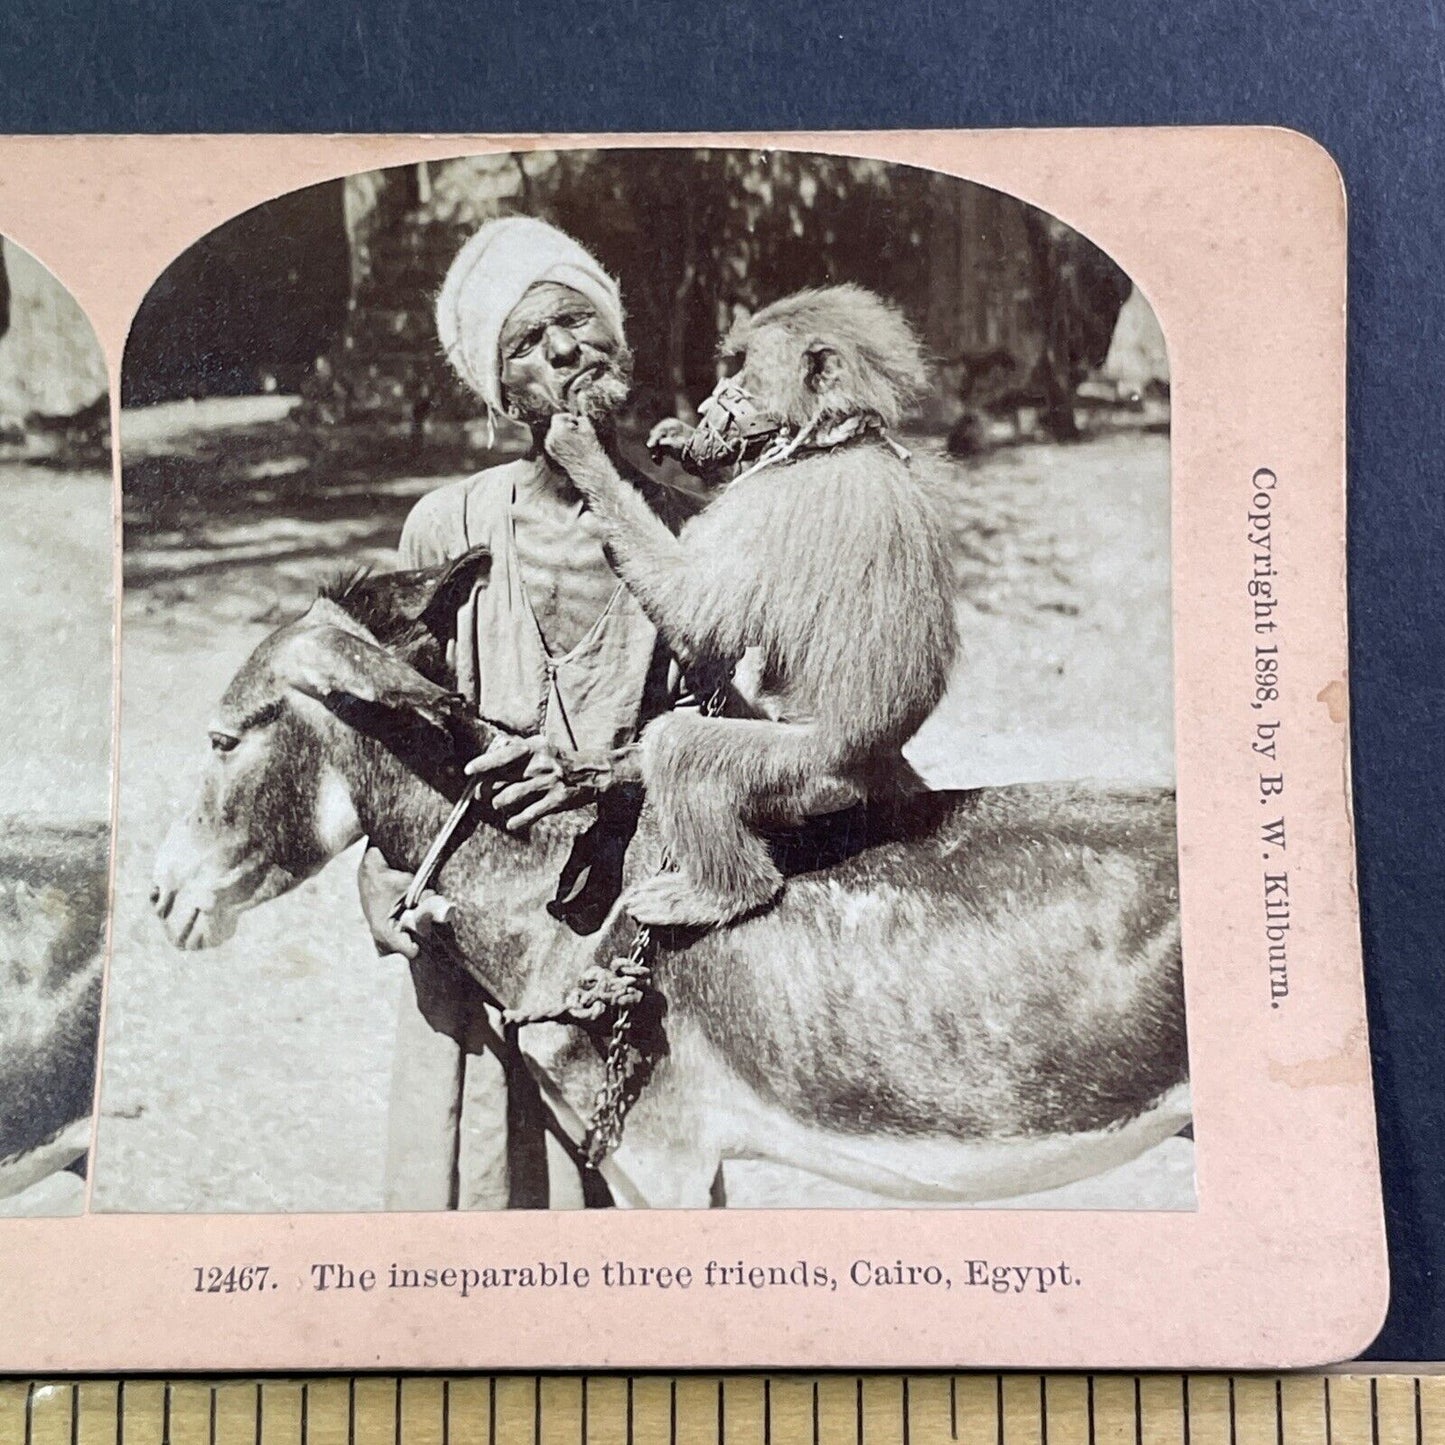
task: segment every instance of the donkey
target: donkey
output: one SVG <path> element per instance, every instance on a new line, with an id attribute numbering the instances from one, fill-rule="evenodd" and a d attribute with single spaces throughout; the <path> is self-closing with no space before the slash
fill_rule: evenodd
<path id="1" fill-rule="evenodd" d="M 719 931 L 661 936 L 653 961 L 652 1071 L 607 1174 L 619 1203 L 662 1208 L 716 1203 L 724 1159 L 771 1159 L 906 1203 L 987 1201 L 1050 1188 L 1111 1169 L 1180 1131 L 1189 1119 L 1173 800 L 1169 791 L 1049 784 L 923 794 L 902 803 L 860 805 L 773 840 L 788 885 L 775 908 Z M 223 694 L 197 799 L 173 825 L 159 853 L 152 902 L 175 946 L 198 950 L 226 940 L 243 911 L 292 889 L 364 836 L 396 867 L 414 869 L 468 783 L 461 766 L 494 736 L 455 696 L 445 654 L 459 599 L 489 565 L 477 552 L 442 570 L 355 578 L 332 587 L 255 649 Z M 576 932 L 547 909 L 574 844 L 596 821 L 592 807 L 549 816 L 518 836 L 480 800 L 437 876 L 458 958 L 496 1001 L 519 1013 L 554 1010 L 585 968 L 627 953 L 632 924 L 615 904 L 591 934 Z M 555 1113 L 580 1122 L 603 1081 L 603 1034 L 553 1023 L 523 1029 L 522 1046 Z M 621 868 L 623 886 L 658 866 L 659 834 L 644 804 Z"/>
<path id="2" fill-rule="evenodd" d="M 109 828 L 105 823 L 59 826 L 12 820 L 0 825 L 0 1215 L 28 1189 L 61 1170 L 77 1167 L 89 1149 L 107 908 Z"/>

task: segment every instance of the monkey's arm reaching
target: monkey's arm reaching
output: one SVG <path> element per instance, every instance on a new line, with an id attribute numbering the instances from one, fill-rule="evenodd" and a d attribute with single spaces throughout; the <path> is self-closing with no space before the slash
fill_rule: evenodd
<path id="1" fill-rule="evenodd" d="M 619 574 L 685 668 L 707 656 L 715 636 L 709 619 L 702 615 L 694 567 L 683 542 L 672 534 L 637 491 L 619 475 L 587 420 L 563 413 L 554 417 L 546 441 L 547 454 L 568 473 L 602 525 L 608 548 Z"/>

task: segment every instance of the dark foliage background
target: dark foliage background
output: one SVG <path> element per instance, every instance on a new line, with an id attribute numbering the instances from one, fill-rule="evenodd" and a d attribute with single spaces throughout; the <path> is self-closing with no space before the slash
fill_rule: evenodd
<path id="1" fill-rule="evenodd" d="M 457 420 L 478 412 L 440 357 L 432 309 L 448 264 L 477 225 L 503 214 L 539 215 L 580 240 L 621 283 L 637 365 L 635 407 L 641 416 L 687 415 L 715 381 L 718 345 L 737 315 L 805 287 L 851 280 L 890 298 L 911 317 L 936 368 L 930 421 L 948 420 L 959 395 L 999 412 L 1029 405 L 1055 440 L 1075 437 L 1074 392 L 1104 362 L 1132 282 L 1101 250 L 1069 226 L 1011 196 L 953 177 L 882 162 L 778 150 L 690 148 L 502 153 L 367 172 L 270 200 L 202 237 L 166 270 L 142 304 L 126 348 L 122 404 L 273 390 L 305 393 L 312 424 Z M 1137 380 L 1168 384 L 1162 340 Z"/>

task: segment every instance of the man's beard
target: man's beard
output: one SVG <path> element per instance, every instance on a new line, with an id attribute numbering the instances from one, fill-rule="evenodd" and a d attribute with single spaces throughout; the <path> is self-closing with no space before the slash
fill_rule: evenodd
<path id="1" fill-rule="evenodd" d="M 585 384 L 569 391 L 565 399 L 565 407 L 568 412 L 584 417 L 594 423 L 613 419 L 625 403 L 630 393 L 630 364 L 625 374 L 614 364 L 590 378 Z"/>
<path id="2" fill-rule="evenodd" d="M 595 425 L 613 421 L 630 395 L 634 359 L 630 348 L 623 345 L 589 364 L 602 368 L 579 386 L 570 386 L 563 394 L 561 406 L 535 407 L 520 399 L 515 402 L 516 417 L 531 427 L 545 429 L 552 416 L 560 411 L 583 417 Z"/>

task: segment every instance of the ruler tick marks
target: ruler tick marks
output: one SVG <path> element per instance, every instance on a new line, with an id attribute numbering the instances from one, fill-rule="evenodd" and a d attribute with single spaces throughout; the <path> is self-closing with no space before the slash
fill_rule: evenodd
<path id="1" fill-rule="evenodd" d="M 1144 1375 L 1085 1375 L 1077 1394 L 1074 1383 L 1032 1371 L 1010 1377 L 1002 1371 L 963 1379 L 964 1388 L 994 1395 L 995 1427 L 975 1409 L 974 1429 L 961 1428 L 958 1376 L 852 1375 L 854 1445 L 875 1445 L 886 1437 L 899 1445 L 923 1445 L 935 1430 L 946 1445 L 1027 1445 L 1131 1445 L 1374 1445 L 1445 1445 L 1424 1422 L 1426 1400 L 1445 1403 L 1445 1382 L 1420 1377 L 1340 1376 L 1217 1376 L 1205 1380 L 1197 1397 L 1193 1377 L 1176 1372 L 1150 1379 L 1149 1430 L 1144 1430 Z M 452 1378 L 439 1377 L 441 1397 L 433 1413 L 431 1386 L 397 1375 L 333 1377 L 323 1392 L 345 1398 L 345 1429 L 328 1430 L 329 1409 L 312 1421 L 310 1380 L 276 1386 L 258 1376 L 217 1383 L 166 1380 L 22 1381 L 0 1394 L 3 1445 L 225 1445 L 235 1437 L 247 1445 L 426 1445 L 539 1445 L 562 1424 L 560 1416 L 547 1425 L 542 1375 L 533 1375 L 531 1409 L 526 1408 L 526 1375 L 511 1380 L 520 1409 L 501 1408 L 496 1375 L 477 1378 L 488 1390 L 486 1432 L 452 1420 Z M 679 1377 L 620 1375 L 595 1399 L 589 1376 L 571 1375 L 577 1395 L 558 1394 L 570 1411 L 580 1403 L 576 1445 L 639 1445 L 651 1438 L 649 1420 L 661 1411 L 666 1378 L 667 1429 L 655 1437 L 664 1445 L 697 1445 L 714 1431 L 705 1389 L 716 1387 L 716 1445 L 751 1427 L 754 1445 L 840 1445 L 822 1429 L 822 1385 L 842 1390 L 845 1411 L 849 1376 L 814 1375 L 780 1383 L 776 1399 L 771 1376 L 720 1376 L 704 1387 L 700 1420 L 686 1388 L 679 1406 Z M 1345 1414 L 1336 1440 L 1333 1409 L 1340 1400 L 1369 1421 L 1350 1428 Z M 743 1390 L 742 1403 L 729 1419 L 729 1390 Z M 947 1434 L 939 1385 L 948 1379 Z M 811 1419 L 787 1406 L 796 1389 L 798 1406 L 811 1407 Z M 1030 1414 L 1026 1397 L 1037 1398 L 1037 1416 Z M 1227 1426 L 1213 1406 L 1225 1405 Z"/>

